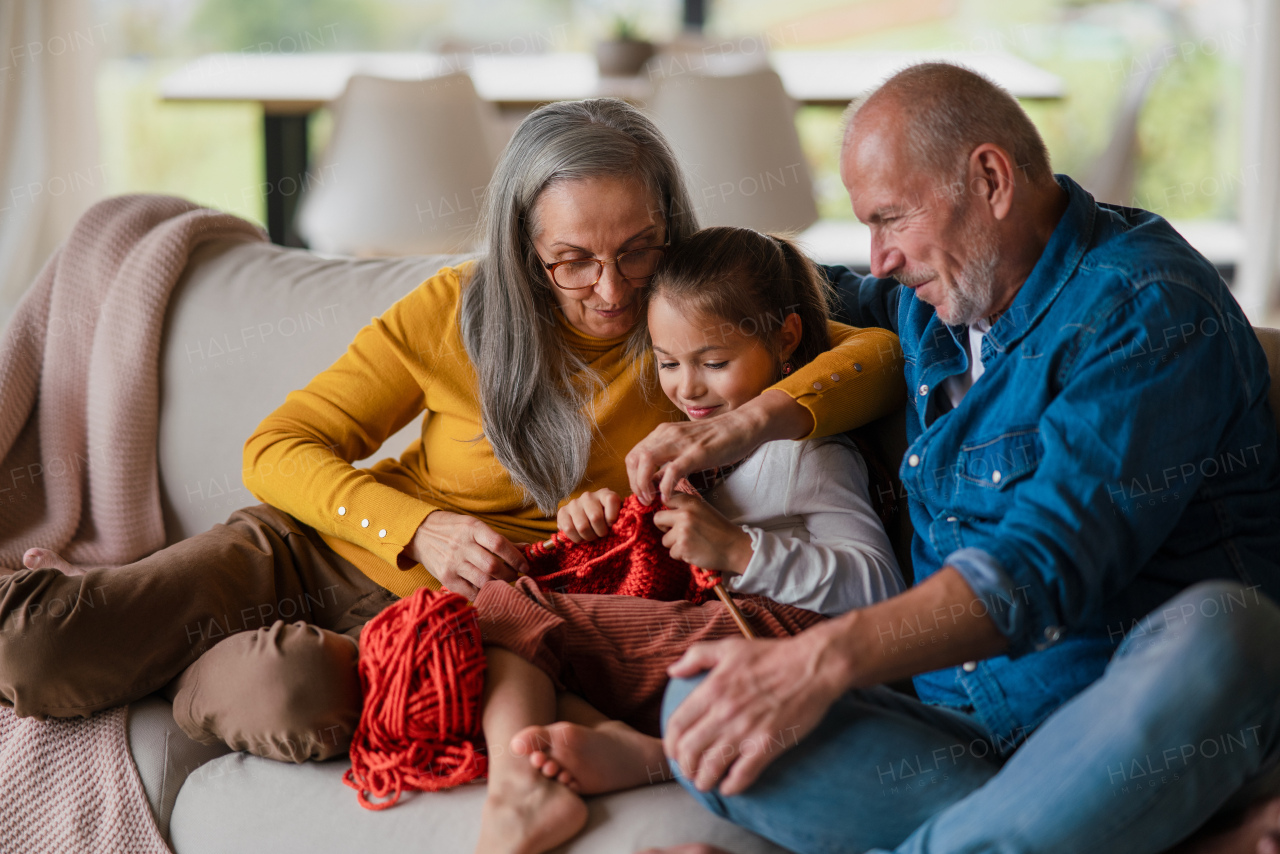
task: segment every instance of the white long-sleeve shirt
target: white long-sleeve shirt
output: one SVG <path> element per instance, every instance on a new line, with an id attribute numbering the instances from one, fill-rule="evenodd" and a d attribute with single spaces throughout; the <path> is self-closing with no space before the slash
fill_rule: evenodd
<path id="1" fill-rule="evenodd" d="M 889 539 L 870 502 L 866 464 L 850 442 L 841 436 L 814 440 L 766 442 L 705 496 L 712 505 L 751 536 L 753 555 L 743 574 L 723 573 L 724 585 L 733 592 L 762 594 L 776 601 L 832 616 L 894 596 L 905 588 Z"/>

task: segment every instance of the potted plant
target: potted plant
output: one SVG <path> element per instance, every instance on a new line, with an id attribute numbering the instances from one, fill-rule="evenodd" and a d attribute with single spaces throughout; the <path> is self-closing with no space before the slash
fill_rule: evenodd
<path id="1" fill-rule="evenodd" d="M 602 76 L 621 77 L 638 75 L 646 62 L 656 53 L 654 43 L 639 37 L 634 22 L 624 15 L 616 15 L 610 39 L 599 41 L 596 46 L 596 56 L 599 72 Z"/>

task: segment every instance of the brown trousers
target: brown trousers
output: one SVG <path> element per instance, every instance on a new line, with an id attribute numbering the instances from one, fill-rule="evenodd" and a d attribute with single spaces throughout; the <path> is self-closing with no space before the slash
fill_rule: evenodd
<path id="1" fill-rule="evenodd" d="M 397 598 L 329 548 L 311 528 L 278 509 L 264 504 L 235 511 L 225 523 L 129 565 L 69 576 L 52 569 L 22 570 L 0 580 L 0 700 L 23 716 L 81 717 L 163 690 L 174 703 L 174 719 L 191 738 L 286 761 L 327 758 L 346 751 L 360 713 L 361 695 L 356 665 L 359 629 Z"/>
<path id="2" fill-rule="evenodd" d="M 483 643 L 507 649 L 545 671 L 557 689 L 575 693 L 610 718 L 623 721 L 648 735 L 659 735 L 662 696 L 668 680 L 666 670 L 692 643 L 741 636 L 728 611 L 718 599 L 698 605 L 685 601 L 666 602 L 618 595 L 566 594 L 540 590 L 531 578 L 521 578 L 514 584 L 491 581 L 482 586 L 475 603 Z M 777 638 L 795 635 L 825 619 L 821 615 L 754 595 L 734 598 L 760 638 Z"/>

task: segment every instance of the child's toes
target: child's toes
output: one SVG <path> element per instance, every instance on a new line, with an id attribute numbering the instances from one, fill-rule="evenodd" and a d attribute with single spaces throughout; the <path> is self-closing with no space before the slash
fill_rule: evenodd
<path id="1" fill-rule="evenodd" d="M 545 760 L 545 755 L 541 749 L 540 745 L 547 745 L 551 743 L 545 726 L 528 726 L 516 734 L 509 743 L 509 748 L 515 756 L 529 756 L 532 761 L 535 756 L 543 755 Z M 540 764 L 540 761 L 535 761 L 535 764 Z"/>

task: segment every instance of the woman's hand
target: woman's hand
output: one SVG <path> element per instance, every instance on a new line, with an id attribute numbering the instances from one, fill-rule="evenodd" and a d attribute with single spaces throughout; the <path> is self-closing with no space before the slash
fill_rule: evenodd
<path id="1" fill-rule="evenodd" d="M 559 530 L 574 543 L 589 542 L 605 536 L 610 532 L 612 525 L 618 517 L 622 501 L 615 492 L 607 488 L 603 488 L 594 492 L 585 492 L 565 504 L 558 512 L 557 521 Z"/>
<path id="2" fill-rule="evenodd" d="M 482 585 L 490 580 L 512 581 L 517 577 L 517 572 L 527 572 L 528 564 L 523 555 L 510 541 L 476 518 L 438 509 L 429 514 L 417 529 L 411 542 L 404 550 L 405 557 L 424 566 L 444 587 L 473 600 Z"/>
<path id="3" fill-rule="evenodd" d="M 753 553 L 750 534 L 728 521 L 721 513 L 697 496 L 682 493 L 672 496 L 667 509 L 654 513 L 654 524 L 665 533 L 662 541 L 673 557 L 706 569 L 721 570 L 739 574 L 745 571 Z"/>
<path id="4" fill-rule="evenodd" d="M 770 389 L 734 410 L 712 418 L 692 421 L 661 424 L 627 454 L 626 461 L 631 490 L 647 505 L 660 495 L 663 501 L 669 503 L 679 480 L 695 472 L 740 461 L 765 442 L 780 439 L 798 439 L 807 435 L 815 428 L 811 413 L 784 391 Z M 656 491 L 654 480 L 661 476 Z"/>

